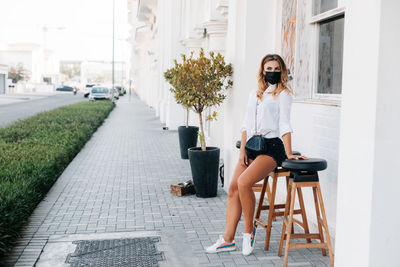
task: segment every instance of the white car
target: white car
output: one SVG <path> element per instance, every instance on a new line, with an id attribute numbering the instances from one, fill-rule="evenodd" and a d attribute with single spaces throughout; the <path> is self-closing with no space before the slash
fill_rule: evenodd
<path id="1" fill-rule="evenodd" d="M 109 88 L 101 86 L 94 86 L 93 88 L 92 86 L 89 96 L 89 100 L 93 100 L 91 101 L 98 100 L 110 100 L 112 97 L 112 92 Z"/>
<path id="2" fill-rule="evenodd" d="M 83 90 L 84 91 L 83 94 L 84 92 L 84 97 L 88 97 L 90 94 L 91 89 L 95 86 L 98 86 L 98 84 L 86 84 Z"/>

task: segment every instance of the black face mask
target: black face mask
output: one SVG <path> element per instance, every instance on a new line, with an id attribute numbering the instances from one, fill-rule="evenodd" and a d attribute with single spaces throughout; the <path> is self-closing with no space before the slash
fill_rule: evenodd
<path id="1" fill-rule="evenodd" d="M 281 72 L 266 72 L 264 76 L 264 78 L 265 82 L 270 84 L 274 84 L 278 83 L 281 79 Z"/>

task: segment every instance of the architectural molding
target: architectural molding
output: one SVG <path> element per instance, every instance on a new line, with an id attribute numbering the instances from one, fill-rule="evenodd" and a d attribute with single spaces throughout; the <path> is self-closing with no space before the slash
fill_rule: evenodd
<path id="1" fill-rule="evenodd" d="M 210 20 L 212 21 L 207 21 L 203 23 L 203 25 L 206 29 L 207 30 L 207 34 L 212 35 L 226 35 L 227 31 L 227 25 L 228 25 L 227 21 L 222 21 Z"/>
<path id="2" fill-rule="evenodd" d="M 190 35 L 190 37 L 195 38 L 200 38 L 198 39 L 204 38 L 204 33 L 205 27 L 201 24 L 196 26 L 191 30 Z"/>
<path id="3" fill-rule="evenodd" d="M 216 5 L 216 10 L 226 19 L 228 18 L 229 2 L 228 0 L 218 0 L 217 7 Z"/>
<path id="4" fill-rule="evenodd" d="M 192 48 L 197 49 L 195 48 L 200 48 L 202 47 L 204 42 L 204 38 L 186 38 L 181 40 L 182 45 L 183 45 L 188 49 Z"/>
<path id="5" fill-rule="evenodd" d="M 138 21 L 146 22 L 147 23 L 151 23 L 153 22 L 152 19 L 155 15 L 153 10 L 154 10 L 157 5 L 157 1 L 155 0 L 139 0 L 138 4 L 137 17 Z"/>

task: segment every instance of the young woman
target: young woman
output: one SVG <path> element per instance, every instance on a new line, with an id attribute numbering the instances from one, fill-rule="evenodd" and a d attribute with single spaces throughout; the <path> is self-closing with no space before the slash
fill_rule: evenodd
<path id="1" fill-rule="evenodd" d="M 292 155 L 291 138 L 290 112 L 292 100 L 291 91 L 287 86 L 288 74 L 286 66 L 282 58 L 275 54 L 268 54 L 262 59 L 258 73 L 258 89 L 251 92 L 248 100 L 245 117 L 242 129 L 240 155 L 229 187 L 226 220 L 225 234 L 219 238 L 216 243 L 206 249 L 207 254 L 235 250 L 235 243 L 234 238 L 237 226 L 243 210 L 245 222 L 242 251 L 243 255 L 250 255 L 254 249 L 255 241 L 254 213 L 255 207 L 255 197 L 252 186 L 265 177 L 286 159 L 303 159 L 307 157 Z M 246 142 L 255 134 L 264 136 L 265 150 L 258 153 L 251 152 L 245 149 Z"/>

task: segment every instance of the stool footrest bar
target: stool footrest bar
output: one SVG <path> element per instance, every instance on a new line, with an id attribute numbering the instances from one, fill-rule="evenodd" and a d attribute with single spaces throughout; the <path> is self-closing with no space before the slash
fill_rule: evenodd
<path id="1" fill-rule="evenodd" d="M 290 239 L 307 239 L 309 238 L 316 239 L 320 240 L 320 235 L 318 234 L 291 234 Z M 287 235 L 288 234 L 285 234 L 285 240 Z"/>
<path id="2" fill-rule="evenodd" d="M 290 243 L 289 245 L 289 249 L 291 250 L 305 248 L 315 248 L 328 249 L 327 243 Z"/>
<path id="3" fill-rule="evenodd" d="M 267 227 L 267 222 L 264 221 L 259 219 L 256 219 L 255 222 L 255 224 L 261 226 L 265 228 Z"/>
<path id="4" fill-rule="evenodd" d="M 275 212 L 274 216 L 276 217 L 283 216 L 284 216 L 284 211 L 280 212 Z M 295 210 L 294 209 L 293 214 L 300 214 L 303 212 L 300 210 Z"/>
<path id="5" fill-rule="evenodd" d="M 277 204 L 273 206 L 275 207 L 273 208 L 277 209 L 281 209 L 285 208 L 285 204 Z M 261 210 L 268 210 L 270 209 L 270 205 L 265 205 L 267 206 L 262 206 Z"/>
<path id="6" fill-rule="evenodd" d="M 304 228 L 304 226 L 303 222 L 302 222 L 298 220 L 293 218 L 293 222 L 297 224 L 303 228 Z"/>

